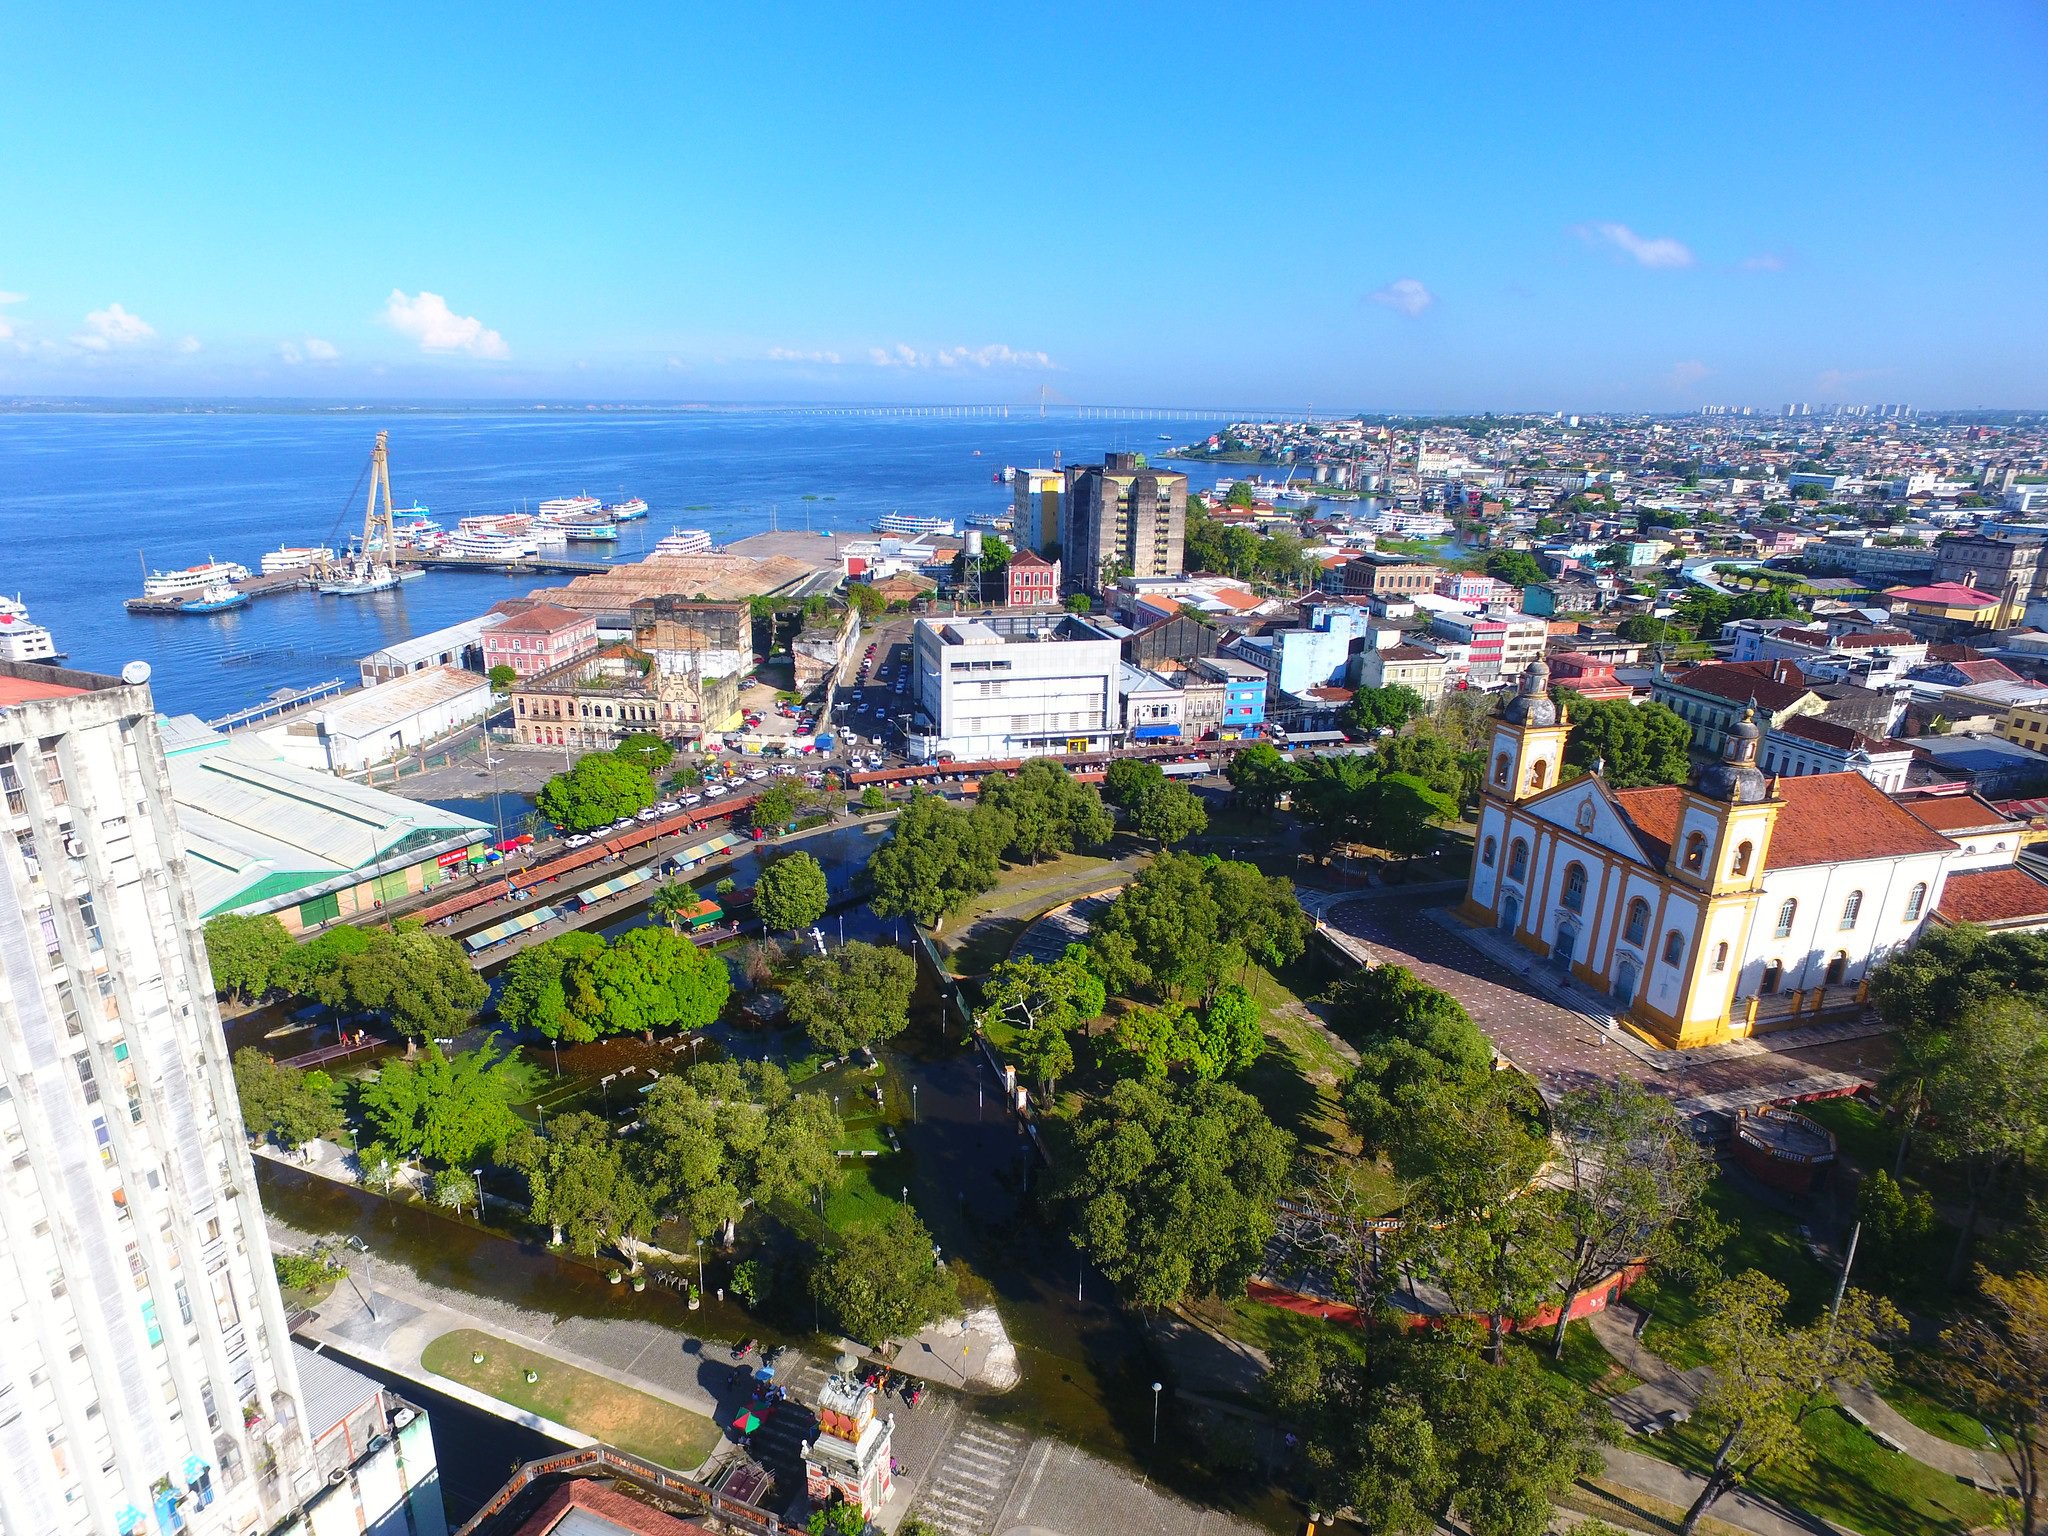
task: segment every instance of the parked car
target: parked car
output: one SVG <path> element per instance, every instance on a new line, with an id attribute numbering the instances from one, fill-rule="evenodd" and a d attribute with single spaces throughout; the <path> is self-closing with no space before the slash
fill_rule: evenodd
<path id="1" fill-rule="evenodd" d="M 656 812 L 665 815 L 671 815 L 679 811 L 680 807 L 677 801 L 670 799 L 666 799 L 658 802 L 654 808 Z"/>
<path id="2" fill-rule="evenodd" d="M 695 806 L 701 804 L 704 797 L 698 793 L 686 793 L 682 798 L 682 805 L 687 806 Z"/>
<path id="3" fill-rule="evenodd" d="M 650 822 L 659 818 L 661 813 L 656 807 L 648 807 L 636 813 L 636 820 L 643 822 Z"/>
<path id="4" fill-rule="evenodd" d="M 592 840 L 590 836 L 583 834 L 574 834 L 564 839 L 564 847 L 570 849 L 578 849 L 588 846 Z"/>
<path id="5" fill-rule="evenodd" d="M 628 828 L 635 824 L 633 816 L 622 816 L 611 824 L 613 830 Z"/>

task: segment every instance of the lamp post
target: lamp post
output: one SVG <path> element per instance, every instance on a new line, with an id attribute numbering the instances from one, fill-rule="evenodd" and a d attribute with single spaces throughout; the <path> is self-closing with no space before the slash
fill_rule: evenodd
<path id="1" fill-rule="evenodd" d="M 608 1086 L 618 1074 L 614 1073 L 602 1076 L 600 1082 L 605 1112 L 608 1117 L 609 1111 Z"/>
<path id="2" fill-rule="evenodd" d="M 699 1271 L 699 1293 L 704 1287 L 703 1250 L 703 1240 L 700 1236 L 696 1241 L 697 1256 Z"/>
<path id="3" fill-rule="evenodd" d="M 1152 1445 L 1156 1448 L 1157 1443 L 1158 1421 L 1160 1394 L 1163 1389 L 1163 1383 L 1155 1380 L 1151 1385 L 1153 1396 Z"/>
<path id="4" fill-rule="evenodd" d="M 917 1085 L 912 1085 L 913 1109 L 913 1119 L 914 1123 L 918 1123 L 919 1118 L 918 1111 L 918 1089 Z"/>
<path id="5" fill-rule="evenodd" d="M 902 1187 L 902 1201 L 907 1205 L 908 1194 L 907 1185 Z"/>
<path id="6" fill-rule="evenodd" d="M 484 1205 L 482 1180 L 484 1175 L 481 1169 L 473 1169 L 472 1172 L 478 1197 L 478 1206 L 479 1220 L 482 1221 Z"/>
<path id="7" fill-rule="evenodd" d="M 555 1075 L 558 1079 L 562 1076 L 559 1059 L 559 1038 L 553 1038 L 550 1042 L 554 1058 Z"/>

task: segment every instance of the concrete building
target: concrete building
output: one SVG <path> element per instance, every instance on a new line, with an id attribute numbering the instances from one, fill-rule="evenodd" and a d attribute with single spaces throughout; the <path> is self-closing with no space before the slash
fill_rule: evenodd
<path id="1" fill-rule="evenodd" d="M 480 672 L 487 670 L 483 660 L 482 633 L 502 622 L 504 615 L 492 611 L 460 623 L 393 643 L 363 657 L 359 665 L 361 683 L 366 687 L 429 668 L 443 667 Z"/>
<path id="2" fill-rule="evenodd" d="M 1887 588 L 1881 598 L 1895 621 L 1915 634 L 1934 641 L 1962 639 L 1996 630 L 2008 622 L 2017 622 L 2026 609 L 2024 600 L 2008 614 L 2008 605 L 1996 594 L 1963 583 L 1936 583 L 1925 585 Z"/>
<path id="3" fill-rule="evenodd" d="M 2048 789 L 2048 754 L 1987 734 L 1952 733 L 1909 738 L 1904 744 L 1916 749 L 1947 780 L 1967 783 L 1976 794 L 1995 800 L 2039 794 Z"/>
<path id="4" fill-rule="evenodd" d="M 1822 773 L 1858 772 L 1886 794 L 1897 794 L 1905 788 L 1915 754 L 1911 747 L 1897 741 L 1872 737 L 1821 716 L 1797 715 L 1763 733 L 1759 761 L 1764 773 L 1796 777 Z"/>
<path id="5" fill-rule="evenodd" d="M 256 734 L 288 761 L 303 767 L 340 775 L 357 774 L 420 750 L 487 716 L 493 706 L 493 693 L 483 674 L 437 666 L 405 674 L 353 693 L 313 703 L 255 727 Z"/>
<path id="6" fill-rule="evenodd" d="M 1225 692 L 1220 722 L 1221 734 L 1226 739 L 1234 739 L 1248 731 L 1254 730 L 1265 722 L 1268 691 L 1268 678 L 1265 669 L 1238 656 L 1221 654 L 1195 660 L 1189 669 L 1196 678 L 1220 685 Z"/>
<path id="7" fill-rule="evenodd" d="M 292 1351 L 305 1392 L 305 1422 L 312 1448 L 317 1489 L 278 1531 L 276 1536 L 446 1536 L 448 1528 L 440 1494 L 439 1464 L 427 1414 L 335 1357 L 294 1342 Z"/>
<path id="8" fill-rule="evenodd" d="M 522 744 L 590 751 L 610 748 L 629 735 L 648 731 L 672 741 L 690 741 L 734 727 L 740 719 L 738 674 L 715 677 L 643 667 L 644 655 L 619 644 L 517 685 L 511 695 L 515 737 Z"/>
<path id="9" fill-rule="evenodd" d="M 1139 466 L 1136 453 L 1110 453 L 1100 465 L 1068 466 L 1061 505 L 1061 559 L 1068 589 L 1099 595 L 1120 576 L 1174 576 L 1182 572 L 1187 488 L 1186 474 Z"/>
<path id="10" fill-rule="evenodd" d="M 1060 599 L 1062 561 L 1045 559 L 1029 549 L 1019 549 L 1006 566 L 1007 605 L 1013 608 L 1058 606 Z"/>
<path id="11" fill-rule="evenodd" d="M 1689 723 L 1694 752 L 1718 756 L 1728 735 L 1752 705 L 1757 708 L 1759 725 L 1768 730 L 1799 714 L 1822 714 L 1827 702 L 1810 686 L 1796 662 L 1779 662 L 1709 663 L 1672 675 L 1660 669 L 1652 684 L 1652 700 L 1673 710 Z"/>
<path id="12" fill-rule="evenodd" d="M 509 667 L 522 678 L 554 669 L 597 649 L 597 621 L 593 615 L 561 608 L 548 603 L 520 604 L 520 611 L 508 614 L 483 634 L 482 647 L 486 673 L 501 665 Z"/>
<path id="13" fill-rule="evenodd" d="M 1074 616 L 994 615 L 978 620 L 917 620 L 912 639 L 914 708 L 905 732 L 910 755 L 926 759 L 1001 759 L 1100 750 L 1122 742 L 1118 685 L 1123 664 L 1117 636 Z"/>
<path id="14" fill-rule="evenodd" d="M 1343 567 L 1342 591 L 1346 595 L 1378 598 L 1405 597 L 1434 592 L 1443 568 L 1398 555 L 1374 552 L 1359 555 Z"/>
<path id="15" fill-rule="evenodd" d="M 845 608 L 829 610 L 817 620 L 805 622 L 791 643 L 794 689 L 800 694 L 809 696 L 857 655 L 863 628 L 859 610 L 850 603 Z"/>
<path id="16" fill-rule="evenodd" d="M 316 1486 L 303 1400 L 214 995 L 144 665 L 131 665 L 126 680 L 55 668 L 0 663 L 0 1143 L 9 1161 L 0 1230 L 0 1529 L 11 1533 L 244 1533 L 270 1527 Z"/>
<path id="17" fill-rule="evenodd" d="M 431 888 L 464 873 L 494 839 L 494 829 L 477 819 L 289 763 L 256 736 L 224 736 L 190 715 L 158 720 L 187 874 L 203 919 L 227 911 L 276 915 L 295 935 L 333 920 L 372 914 L 387 901 Z"/>
<path id="18" fill-rule="evenodd" d="M 1154 743 L 1181 739 L 1185 732 L 1186 699 L 1182 690 L 1164 678 L 1125 663 L 1119 675 L 1120 717 L 1128 741 Z"/>
<path id="19" fill-rule="evenodd" d="M 1933 578 L 1935 584 L 1951 583 L 1976 589 L 1995 598 L 2000 606 L 1989 627 L 1997 629 L 2019 620 L 2029 598 L 2041 591 L 2042 578 L 2048 575 L 2041 562 L 2042 538 L 1979 534 L 1947 534 L 1935 543 Z"/>
<path id="20" fill-rule="evenodd" d="M 751 611 L 746 603 L 693 601 L 667 595 L 634 601 L 629 612 L 632 647 L 652 659 L 656 671 L 664 676 L 693 675 L 712 679 L 738 676 L 751 668 L 753 656 Z"/>
<path id="21" fill-rule="evenodd" d="M 1731 660 L 1738 662 L 1786 660 L 1797 662 L 1809 680 L 1848 681 L 1868 688 L 1883 688 L 1904 682 L 1908 672 L 1927 661 L 1927 641 L 1903 629 L 1880 629 L 1831 633 L 1826 626 L 1763 620 L 1744 620 L 1724 627 L 1723 633 L 1735 640 Z"/>
<path id="22" fill-rule="evenodd" d="M 1304 626 L 1273 631 L 1264 638 L 1270 641 L 1270 677 L 1273 689 L 1280 693 L 1303 694 L 1314 687 L 1342 685 L 1354 654 L 1370 648 L 1371 614 L 1365 607 L 1339 602 L 1325 602 L 1306 614 Z M 1254 651 L 1238 646 L 1236 653 L 1253 660 Z"/>
<path id="23" fill-rule="evenodd" d="M 1435 650 L 1413 644 L 1401 644 L 1384 648 L 1369 647 L 1355 654 L 1348 681 L 1354 689 L 1375 689 L 1398 685 L 1414 689 L 1430 706 L 1440 701 L 1444 692 L 1449 661 Z"/>
<path id="24" fill-rule="evenodd" d="M 1538 617 L 1496 608 L 1475 614 L 1439 613 L 1432 619 L 1432 632 L 1452 642 L 1470 648 L 1463 679 L 1472 687 L 1493 688 L 1520 675 L 1525 667 L 1543 655 L 1548 637 L 1548 621 Z"/>
<path id="25" fill-rule="evenodd" d="M 1062 541 L 1062 508 L 1066 479 L 1063 469 L 1019 469 L 1014 470 L 1012 481 L 1012 534 L 1016 545 L 1044 556 Z"/>
<path id="26" fill-rule="evenodd" d="M 1212 740 L 1222 737 L 1227 691 L 1220 680 L 1201 676 L 1191 671 L 1172 673 L 1171 681 L 1182 692 L 1182 738 L 1189 741 Z"/>

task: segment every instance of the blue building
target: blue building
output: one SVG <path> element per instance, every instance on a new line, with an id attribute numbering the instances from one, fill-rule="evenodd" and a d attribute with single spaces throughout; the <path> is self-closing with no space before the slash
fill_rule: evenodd
<path id="1" fill-rule="evenodd" d="M 1268 679 L 1265 670 L 1256 664 L 1237 656 L 1218 655 L 1195 660 L 1190 668 L 1196 675 L 1223 683 L 1225 694 L 1222 728 L 1226 732 L 1241 732 L 1265 722 Z"/>
<path id="2" fill-rule="evenodd" d="M 1352 652 L 1362 647 L 1372 622 L 1369 609 L 1348 604 L 1330 603 L 1318 606 L 1309 616 L 1306 627 L 1271 633 L 1273 661 L 1271 681 L 1277 693 L 1299 695 L 1319 686 L 1343 685 Z"/>

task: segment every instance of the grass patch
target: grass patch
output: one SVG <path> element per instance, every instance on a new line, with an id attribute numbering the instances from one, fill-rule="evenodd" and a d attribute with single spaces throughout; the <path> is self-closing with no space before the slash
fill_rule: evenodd
<path id="1" fill-rule="evenodd" d="M 1556 1500 L 1560 1508 L 1617 1525 L 1624 1530 L 1645 1530 L 1675 1533 L 1681 1530 L 1684 1509 L 1599 1477 L 1581 1481 Z M 1743 1529 L 1707 1515 L 1696 1528 L 1697 1536 L 1747 1536 Z"/>
<path id="2" fill-rule="evenodd" d="M 1905 1419 L 1927 1433 L 1972 1450 L 1986 1450 L 1989 1439 L 1984 1427 L 1975 1417 L 1938 1399 L 1927 1382 L 1926 1359 L 1917 1353 L 1909 1352 L 1900 1358 L 1893 1378 L 1881 1394 L 1886 1402 Z"/>
<path id="3" fill-rule="evenodd" d="M 1643 1383 L 1611 1357 L 1593 1333 L 1589 1323 L 1581 1319 L 1568 1325 L 1562 1359 L 1552 1356 L 1552 1331 L 1546 1328 L 1511 1334 L 1511 1342 L 1532 1351 L 1545 1371 L 1565 1379 L 1586 1391 L 1602 1397 L 1616 1396 Z"/>
<path id="4" fill-rule="evenodd" d="M 1816 1317 L 1831 1295 L 1834 1277 L 1811 1257 L 1798 1233 L 1799 1221 L 1745 1194 L 1724 1178 L 1710 1183 L 1705 1198 L 1710 1209 L 1733 1230 L 1716 1257 L 1726 1275 L 1753 1268 L 1776 1278 L 1791 1293 L 1786 1315 L 1797 1325 Z M 1712 1286 L 1689 1292 L 1651 1279 L 1632 1289 L 1631 1300 L 1651 1315 L 1642 1337 L 1645 1346 L 1680 1370 L 1708 1363 L 1699 1334 Z"/>
<path id="5" fill-rule="evenodd" d="M 901 1193 L 911 1180 L 906 1158 L 892 1156 L 840 1160 L 844 1176 L 837 1187 L 827 1192 L 825 1199 L 825 1221 L 837 1232 L 851 1227 L 880 1225 L 901 1200 Z"/>
<path id="6" fill-rule="evenodd" d="M 1815 1452 L 1813 1463 L 1801 1473 L 1766 1473 L 1749 1487 L 1754 1492 L 1875 1536 L 1958 1536 L 1991 1523 L 1998 1515 L 1996 1503 L 1985 1494 L 1904 1455 L 1883 1449 L 1870 1434 L 1833 1409 L 1822 1409 L 1807 1420 L 1802 1431 Z M 1701 1428 L 1690 1423 L 1657 1438 L 1635 1442 L 1635 1448 L 1701 1474 L 1711 1466 L 1717 1443 Z"/>
<path id="7" fill-rule="evenodd" d="M 1233 1340 L 1254 1346 L 1270 1354 L 1290 1346 L 1298 1346 L 1317 1336 L 1332 1339 L 1357 1358 L 1365 1358 L 1365 1332 L 1349 1325 L 1311 1317 L 1283 1308 L 1239 1296 L 1228 1298 L 1216 1297 L 1184 1304 L 1184 1309 L 1194 1320 Z"/>
<path id="8" fill-rule="evenodd" d="M 1834 1134 L 1842 1155 L 1866 1172 L 1889 1170 L 1896 1145 L 1896 1133 L 1875 1110 L 1855 1097 L 1839 1097 L 1800 1105 L 1798 1111 Z"/>
<path id="9" fill-rule="evenodd" d="M 710 1420 L 640 1391 L 478 1330 L 462 1329 L 435 1338 L 421 1353 L 426 1370 L 685 1474 L 700 1465 L 719 1441 L 719 1428 Z M 481 1366 L 471 1360 L 477 1350 L 486 1356 Z M 531 1369 L 539 1379 L 529 1385 L 524 1376 Z"/>

